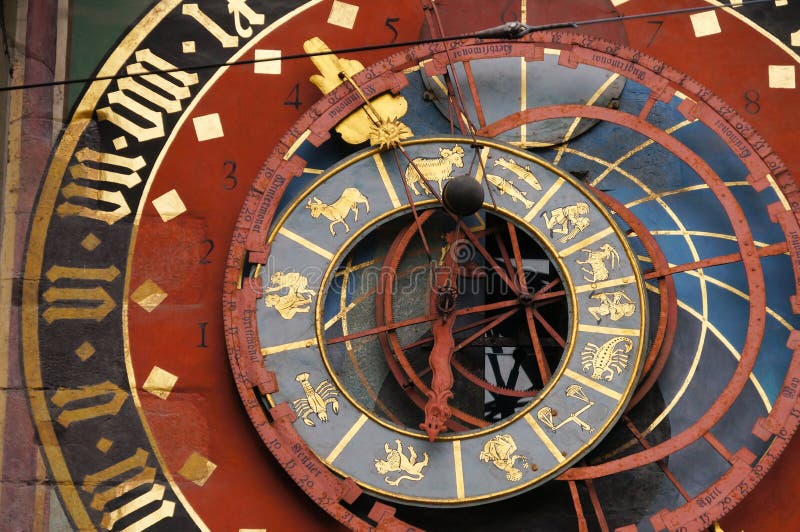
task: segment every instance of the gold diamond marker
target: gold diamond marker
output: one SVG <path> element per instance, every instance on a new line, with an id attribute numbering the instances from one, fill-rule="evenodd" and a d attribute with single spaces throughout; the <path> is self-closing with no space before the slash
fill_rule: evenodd
<path id="1" fill-rule="evenodd" d="M 338 0 L 334 0 L 327 23 L 348 29 L 352 29 L 355 23 L 359 7 L 356 5 L 349 4 Z"/>
<path id="2" fill-rule="evenodd" d="M 111 447 L 113 445 L 112 441 L 104 437 L 103 437 L 96 443 L 96 448 L 100 451 L 105 454 Z"/>
<path id="3" fill-rule="evenodd" d="M 794 65 L 769 65 L 769 88 L 786 89 L 796 89 L 796 77 Z"/>
<path id="4" fill-rule="evenodd" d="M 195 41 L 183 41 L 182 44 L 182 50 L 184 54 L 188 54 L 197 52 L 196 51 L 196 45 Z"/>
<path id="5" fill-rule="evenodd" d="M 92 344 L 87 341 L 85 341 L 75 350 L 75 354 L 84 362 L 90 358 L 96 351 Z"/>
<path id="6" fill-rule="evenodd" d="M 167 222 L 186 212 L 187 209 L 176 190 L 173 189 L 153 200 L 152 203 L 162 220 L 162 221 Z"/>
<path id="7" fill-rule="evenodd" d="M 194 451 L 189 457 L 181 468 L 178 473 L 186 479 L 201 487 L 206 483 L 217 466 L 206 458 Z"/>
<path id="8" fill-rule="evenodd" d="M 254 58 L 257 62 L 254 65 L 254 74 L 262 74 L 281 75 L 281 59 L 282 51 L 280 50 L 264 49 L 256 49 L 254 52 Z"/>
<path id="9" fill-rule="evenodd" d="M 170 394 L 172 389 L 178 380 L 178 377 L 165 370 L 155 365 L 142 386 L 144 390 L 162 399 L 166 400 Z"/>
<path id="10" fill-rule="evenodd" d="M 88 251 L 93 251 L 99 246 L 102 241 L 95 235 L 93 233 L 89 233 L 81 242 L 81 246 Z"/>
<path id="11" fill-rule="evenodd" d="M 216 138 L 223 137 L 224 135 L 219 114 L 217 113 L 213 113 L 211 114 L 192 118 L 198 141 L 202 142 Z"/>
<path id="12" fill-rule="evenodd" d="M 690 19 L 692 24 L 695 35 L 698 38 L 718 34 L 722 32 L 716 12 L 710 11 L 690 15 Z"/>
<path id="13" fill-rule="evenodd" d="M 151 312 L 156 308 L 167 298 L 167 294 L 154 282 L 148 279 L 131 294 L 131 299 L 143 308 L 147 313 Z"/>
<path id="14" fill-rule="evenodd" d="M 114 138 L 112 142 L 115 149 L 119 151 L 120 150 L 127 148 L 128 144 L 126 139 L 123 135 L 118 137 Z"/>

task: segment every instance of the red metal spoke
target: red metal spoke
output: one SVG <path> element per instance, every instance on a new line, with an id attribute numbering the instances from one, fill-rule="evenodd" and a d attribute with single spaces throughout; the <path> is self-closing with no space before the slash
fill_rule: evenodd
<path id="1" fill-rule="evenodd" d="M 561 279 L 557 277 L 558 278 L 554 279 L 542 288 L 536 291 L 537 296 L 538 295 L 542 295 L 548 293 L 552 288 L 561 283 Z M 565 293 L 561 292 L 562 296 Z"/>
<path id="2" fill-rule="evenodd" d="M 473 341 L 501 323 L 516 313 L 518 309 L 513 309 L 498 315 L 500 316 L 493 317 L 492 321 L 484 326 L 464 340 L 458 343 L 455 347 L 455 351 L 462 349 Z"/>
<path id="3" fill-rule="evenodd" d="M 495 239 L 506 267 L 506 271 L 509 277 L 512 278 L 516 275 L 512 267 L 512 263 L 504 242 L 501 235 L 495 235 Z"/>
<path id="4" fill-rule="evenodd" d="M 704 434 L 704 438 L 716 452 L 722 456 L 729 464 L 734 464 L 734 456 L 710 431 Z"/>
<path id="5" fill-rule="evenodd" d="M 494 316 L 490 316 L 479 320 L 453 329 L 453 333 L 460 333 L 480 326 L 494 319 Z M 433 337 L 426 337 L 409 344 L 403 345 L 401 349 L 407 350 L 419 347 L 433 341 Z"/>
<path id="6" fill-rule="evenodd" d="M 486 312 L 521 305 L 520 301 L 516 299 L 506 300 L 482 305 L 478 305 L 454 311 L 455 315 L 462 316 L 482 312 Z"/>
<path id="7" fill-rule="evenodd" d="M 560 347 L 564 348 L 566 344 L 563 338 L 545 319 L 536 309 L 532 309 L 533 314 L 537 321 L 544 327 L 547 332 L 560 346 Z"/>
<path id="8" fill-rule="evenodd" d="M 543 385 L 546 384 L 550 380 L 551 376 L 550 368 L 536 330 L 534 313 L 532 307 L 525 307 L 526 322 L 540 373 Z"/>
<path id="9" fill-rule="evenodd" d="M 644 274 L 644 278 L 648 280 L 693 270 L 734 263 L 743 261 L 742 254 L 738 252 L 704 259 L 670 267 L 664 271 L 656 270 Z M 788 246 L 786 242 L 780 242 L 756 249 L 757 256 L 761 258 L 783 254 L 788 251 Z"/>
<path id="10" fill-rule="evenodd" d="M 691 500 L 690 496 L 675 476 L 669 469 L 666 463 L 663 459 L 656 460 L 656 463 L 668 479 L 672 482 L 683 498 L 687 501 Z M 623 415 L 623 420 L 626 426 L 644 449 L 650 449 L 651 447 L 644 436 L 640 433 L 631 420 L 627 415 Z"/>
<path id="11" fill-rule="evenodd" d="M 424 248 L 428 257 L 431 258 L 431 254 L 429 246 L 422 227 L 424 221 L 421 217 L 426 215 L 424 212 L 422 216 L 420 216 L 417 210 L 408 184 L 405 178 L 402 180 L 406 196 L 409 203 L 414 220 Z M 397 152 L 397 148 L 393 152 L 397 167 L 400 174 L 404 175 Z M 410 158 L 409 160 L 417 174 L 424 180 L 425 178 Z M 401 146 L 398 148 L 408 157 L 403 147 Z M 425 218 L 425 220 L 432 215 L 428 214 Z M 424 184 L 429 185 L 427 179 Z"/>
<path id="12" fill-rule="evenodd" d="M 568 483 L 578 523 L 578 528 L 579 532 L 588 532 L 588 526 L 583 511 L 576 483 L 573 481 L 569 481 Z"/>
<path id="13" fill-rule="evenodd" d="M 464 68 L 477 116 L 478 123 L 480 127 L 485 127 L 486 123 L 475 80 L 473 74 L 470 61 L 464 61 L 462 64 Z"/>
<path id="14" fill-rule="evenodd" d="M 464 230 L 464 233 L 467 238 L 473 245 L 478 253 L 484 258 L 503 281 L 515 294 L 519 295 L 519 290 L 511 279 L 504 270 L 494 259 L 475 235 L 474 236 L 463 221 L 459 219 L 458 222 Z"/>
<path id="15" fill-rule="evenodd" d="M 422 316 L 408 319 L 401 322 L 397 322 L 368 329 L 342 336 L 329 339 L 325 339 L 327 344 L 334 344 L 354 340 L 368 336 L 379 334 L 405 327 L 422 323 L 433 321 L 438 318 L 431 316 Z"/>
<path id="16" fill-rule="evenodd" d="M 507 222 L 507 227 L 515 262 L 517 281 L 519 284 L 520 291 L 527 294 L 528 290 L 527 283 L 524 272 L 520 247 L 515 226 L 509 222 Z"/>
<path id="17" fill-rule="evenodd" d="M 587 489 L 601 532 L 609 532 L 609 528 L 593 482 L 590 478 L 584 481 Z"/>

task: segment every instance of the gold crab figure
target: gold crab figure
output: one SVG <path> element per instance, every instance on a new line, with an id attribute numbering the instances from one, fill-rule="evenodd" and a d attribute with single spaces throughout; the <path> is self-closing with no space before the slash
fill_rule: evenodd
<path id="1" fill-rule="evenodd" d="M 333 385 L 326 380 L 321 381 L 315 389 L 309 382 L 309 373 L 304 372 L 297 375 L 296 380 L 302 387 L 305 397 L 297 399 L 293 401 L 293 406 L 299 418 L 308 426 L 312 427 L 316 426 L 313 420 L 310 418 L 312 414 L 316 416 L 318 420 L 324 423 L 328 421 L 327 406 L 330 405 L 334 414 L 338 415 L 339 407 L 339 403 L 336 397 L 338 393 Z"/>
<path id="2" fill-rule="evenodd" d="M 618 375 L 623 369 L 627 368 L 629 356 L 627 354 L 633 347 L 633 343 L 631 339 L 626 337 L 615 337 L 605 342 L 601 347 L 593 343 L 588 343 L 581 354 L 581 362 L 585 373 L 590 367 L 593 368 L 591 378 L 595 380 L 602 380 L 611 381 L 614 376 L 614 370 Z M 620 344 L 624 345 L 621 349 L 616 347 Z"/>
<path id="3" fill-rule="evenodd" d="M 522 478 L 523 474 L 521 470 L 515 467 L 515 463 L 519 460 L 523 469 L 528 469 L 529 465 L 527 459 L 524 455 L 518 455 L 513 453 L 518 449 L 511 435 L 507 434 L 503 434 L 495 436 L 486 442 L 478 458 L 486 463 L 490 462 L 496 467 L 506 473 L 507 480 L 514 482 L 518 481 Z"/>

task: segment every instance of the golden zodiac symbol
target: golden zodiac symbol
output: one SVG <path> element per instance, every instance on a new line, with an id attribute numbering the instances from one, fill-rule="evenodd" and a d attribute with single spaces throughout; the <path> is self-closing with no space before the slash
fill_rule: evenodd
<path id="1" fill-rule="evenodd" d="M 330 403 L 334 415 L 338 415 L 339 407 L 339 403 L 336 397 L 338 393 L 332 384 L 326 380 L 322 380 L 315 389 L 309 382 L 309 373 L 305 372 L 296 375 L 296 381 L 299 382 L 306 397 L 294 400 L 292 404 L 298 416 L 307 426 L 314 427 L 315 423 L 309 418 L 313 414 L 323 423 L 328 421 L 327 407 Z"/>
<path id="2" fill-rule="evenodd" d="M 429 458 L 427 453 L 423 452 L 424 460 L 417 461 L 417 455 L 412 445 L 408 445 L 409 456 L 405 457 L 402 444 L 400 440 L 395 440 L 397 448 L 392 450 L 386 442 L 384 448 L 387 456 L 385 460 L 375 459 L 375 467 L 379 474 L 385 475 L 384 480 L 387 484 L 396 486 L 403 480 L 419 481 L 423 478 L 422 469 L 428 465 Z M 389 472 L 403 472 L 404 474 L 390 480 Z"/>
<path id="3" fill-rule="evenodd" d="M 311 303 L 311 297 L 315 292 L 307 287 L 308 279 L 296 272 L 275 272 L 270 278 L 271 285 L 265 291 L 265 303 L 267 307 L 274 308 L 279 313 L 281 317 L 287 320 L 292 319 L 296 313 L 302 312 L 304 313 L 309 312 Z M 285 294 L 279 295 L 274 293 L 289 290 Z"/>
<path id="4" fill-rule="evenodd" d="M 628 296 L 623 291 L 619 291 L 598 293 L 591 294 L 590 298 L 599 300 L 599 306 L 591 306 L 586 309 L 595 319 L 599 323 L 603 317 L 609 316 L 612 321 L 617 321 L 623 318 L 632 316 L 636 312 L 636 307 Z"/>
<path id="5" fill-rule="evenodd" d="M 553 418 L 558 414 L 550 407 L 546 406 L 538 410 L 537 415 L 538 419 L 547 426 L 554 432 L 571 422 L 577 424 L 582 430 L 592 432 L 594 429 L 578 417 L 583 413 L 592 407 L 595 403 L 589 399 L 580 385 L 572 384 L 566 388 L 565 395 L 569 397 L 577 399 L 585 403 L 582 408 L 571 414 L 557 425 L 554 423 Z"/>
<path id="6" fill-rule="evenodd" d="M 461 146 L 454 145 L 452 149 L 440 148 L 440 157 L 430 158 L 426 158 L 418 157 L 412 160 L 413 164 L 409 164 L 405 171 L 405 179 L 408 185 L 413 191 L 415 195 L 419 195 L 423 194 L 430 195 L 427 185 L 417 171 L 421 172 L 428 181 L 434 181 L 439 184 L 440 194 L 443 189 L 443 181 L 452 178 L 451 174 L 453 167 L 462 168 L 464 151 Z M 423 189 L 422 193 L 418 191 L 416 185 L 417 183 L 421 184 Z"/>
<path id="7" fill-rule="evenodd" d="M 329 230 L 332 236 L 336 235 L 334 228 L 335 224 L 340 223 L 344 225 L 346 234 L 350 232 L 350 228 L 346 221 L 346 217 L 352 212 L 354 222 L 358 222 L 359 204 L 364 204 L 366 208 L 366 212 L 369 213 L 370 209 L 368 198 L 361 193 L 357 188 L 350 187 L 345 189 L 337 200 L 331 204 L 325 204 L 315 196 L 307 202 L 306 208 L 310 210 L 310 214 L 312 218 L 316 219 L 322 216 L 330 220 Z"/>
<path id="8" fill-rule="evenodd" d="M 582 271 L 588 275 L 584 275 L 584 280 L 591 283 L 607 280 L 609 276 L 609 268 L 614 269 L 619 266 L 620 260 L 619 256 L 614 247 L 606 243 L 597 250 L 583 249 L 587 254 L 586 260 L 576 260 L 576 264 L 587 265 L 590 267 L 581 266 Z M 605 261 L 610 261 L 607 267 Z"/>
<path id="9" fill-rule="evenodd" d="M 590 226 L 590 221 L 588 217 L 583 216 L 589 213 L 589 205 L 583 202 L 578 202 L 575 204 L 557 208 L 552 210 L 549 214 L 545 211 L 541 215 L 545 220 L 547 229 L 550 229 L 551 234 L 556 233 L 564 235 L 558 240 L 562 243 L 572 240 L 577 234 Z"/>
<path id="10" fill-rule="evenodd" d="M 614 371 L 621 373 L 623 369 L 627 368 L 629 356 L 626 353 L 630 352 L 633 346 L 632 339 L 625 337 L 614 337 L 599 347 L 593 343 L 588 343 L 581 354 L 581 362 L 585 373 L 591 366 L 593 369 L 591 378 L 595 380 L 602 380 L 611 381 L 614 376 Z M 623 344 L 622 350 L 617 348 L 618 344 Z"/>
<path id="11" fill-rule="evenodd" d="M 532 208 L 533 202 L 526 198 L 527 194 L 526 192 L 521 191 L 509 181 L 504 179 L 501 177 L 491 174 L 486 174 L 486 177 L 489 182 L 497 188 L 501 195 L 509 195 L 514 203 L 518 201 L 522 202 L 528 209 Z"/>
<path id="12" fill-rule="evenodd" d="M 521 465 L 524 470 L 529 468 L 528 462 L 526 456 L 512 454 L 518 449 L 511 435 L 504 434 L 502 435 L 496 435 L 485 444 L 478 458 L 486 463 L 490 462 L 496 467 L 506 473 L 507 480 L 516 482 L 522 478 L 523 473 L 514 466 L 517 460 L 521 460 Z"/>
<path id="13" fill-rule="evenodd" d="M 531 171 L 529 165 L 523 167 L 512 159 L 499 158 L 494 164 L 495 167 L 499 166 L 508 170 L 515 174 L 520 179 L 530 186 L 535 190 L 540 191 L 542 190 L 541 184 Z"/>

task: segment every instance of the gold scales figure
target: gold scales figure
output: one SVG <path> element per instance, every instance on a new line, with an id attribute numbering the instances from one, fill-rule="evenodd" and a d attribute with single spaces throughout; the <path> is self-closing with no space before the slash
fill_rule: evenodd
<path id="1" fill-rule="evenodd" d="M 583 407 L 571 414 L 558 424 L 555 423 L 553 418 L 557 416 L 557 412 L 548 405 L 538 410 L 537 415 L 538 419 L 547 426 L 554 432 L 570 423 L 575 423 L 584 431 L 594 432 L 594 430 L 591 426 L 580 418 L 580 415 L 590 409 L 595 403 L 585 393 L 580 385 L 572 384 L 567 387 L 565 393 L 566 396 L 577 399 L 585 403 Z"/>

